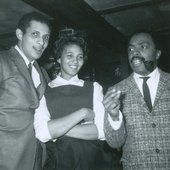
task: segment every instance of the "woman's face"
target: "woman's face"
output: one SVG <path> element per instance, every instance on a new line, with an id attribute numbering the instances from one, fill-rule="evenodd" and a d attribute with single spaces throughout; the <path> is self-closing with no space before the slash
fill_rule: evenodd
<path id="1" fill-rule="evenodd" d="M 58 59 L 58 61 L 60 64 L 61 77 L 67 80 L 71 79 L 71 78 L 77 74 L 78 74 L 79 70 L 80 70 L 84 63 L 84 59 L 83 52 L 81 47 L 75 44 L 70 44 L 65 46 L 63 51 L 61 55 L 61 58 Z"/>

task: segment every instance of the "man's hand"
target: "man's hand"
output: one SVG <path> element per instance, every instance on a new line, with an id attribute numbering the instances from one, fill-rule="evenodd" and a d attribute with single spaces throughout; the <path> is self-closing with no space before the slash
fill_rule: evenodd
<path id="1" fill-rule="evenodd" d="M 117 120 L 119 120 L 119 114 L 120 102 L 119 97 L 120 99 L 121 92 L 119 91 L 114 90 L 116 89 L 111 88 L 110 87 L 104 97 L 103 102 L 103 104 L 107 113 L 109 113 L 112 119 L 116 121 Z"/>

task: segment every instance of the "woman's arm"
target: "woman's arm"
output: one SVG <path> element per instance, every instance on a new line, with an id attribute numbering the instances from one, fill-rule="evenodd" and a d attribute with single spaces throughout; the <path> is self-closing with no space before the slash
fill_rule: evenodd
<path id="1" fill-rule="evenodd" d="M 65 116 L 61 118 L 50 120 L 48 122 L 48 127 L 50 134 L 53 139 L 55 139 L 62 136 L 66 133 L 76 125 L 82 121 L 92 121 L 94 118 L 94 114 L 92 110 L 91 109 L 83 108 L 74 112 L 69 115 Z"/>
<path id="2" fill-rule="evenodd" d="M 89 140 L 94 140 L 98 139 L 98 131 L 96 125 L 92 123 L 88 124 L 81 124 L 77 125 L 71 129 L 71 130 L 66 133 L 66 137 L 67 136 L 80 139 Z"/>
<path id="3" fill-rule="evenodd" d="M 37 138 L 42 142 L 47 142 L 47 141 L 55 139 L 63 135 L 73 127 L 82 121 L 88 122 L 89 121 L 93 121 L 94 117 L 94 114 L 92 110 L 87 108 L 83 108 L 76 111 L 67 116 L 57 119 L 51 120 L 51 117 L 48 109 L 47 106 L 45 97 L 43 95 L 43 97 L 40 102 L 40 106 L 36 109 L 34 116 L 34 126 L 36 138 Z"/>
<path id="4" fill-rule="evenodd" d="M 93 97 L 93 110 L 95 114 L 95 118 L 94 123 L 96 126 L 98 130 L 98 138 L 102 140 L 102 139 L 106 138 L 104 136 L 104 132 L 103 128 L 104 124 L 104 114 L 105 110 L 102 102 L 103 100 L 103 89 L 101 85 L 99 83 L 95 82 L 93 84 L 94 88 Z"/>
<path id="5" fill-rule="evenodd" d="M 96 82 L 94 82 L 93 87 L 94 85 L 93 102 L 93 110 L 95 113 L 95 115 L 94 124 L 84 124 L 78 125 L 74 127 L 69 131 L 66 134 L 66 136 L 77 138 L 87 140 L 105 139 L 104 138 L 104 133 L 103 129 L 104 119 L 104 107 L 102 103 L 103 97 L 103 91 L 102 86 L 101 86 Z"/>

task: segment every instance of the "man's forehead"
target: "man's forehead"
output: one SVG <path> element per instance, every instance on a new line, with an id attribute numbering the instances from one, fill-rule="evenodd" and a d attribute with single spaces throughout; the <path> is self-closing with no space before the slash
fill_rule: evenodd
<path id="1" fill-rule="evenodd" d="M 144 43 L 153 43 L 153 41 L 150 35 L 145 33 L 139 33 L 141 34 L 136 34 L 133 36 L 132 37 L 129 42 L 129 45 L 135 43 L 139 43 L 137 44 Z"/>
<path id="2" fill-rule="evenodd" d="M 32 20 L 29 25 L 28 29 L 31 29 L 37 31 L 42 31 L 47 33 L 50 34 L 50 29 L 46 23 L 45 25 L 45 23 L 34 20 Z"/>

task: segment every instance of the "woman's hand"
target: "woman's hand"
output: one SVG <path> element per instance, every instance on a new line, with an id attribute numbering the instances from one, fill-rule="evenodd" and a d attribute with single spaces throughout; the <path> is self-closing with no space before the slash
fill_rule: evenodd
<path id="1" fill-rule="evenodd" d="M 84 120 L 83 118 L 84 122 L 93 122 L 95 115 L 93 111 L 91 109 L 87 108 L 83 108 L 79 110 L 84 114 Z"/>

